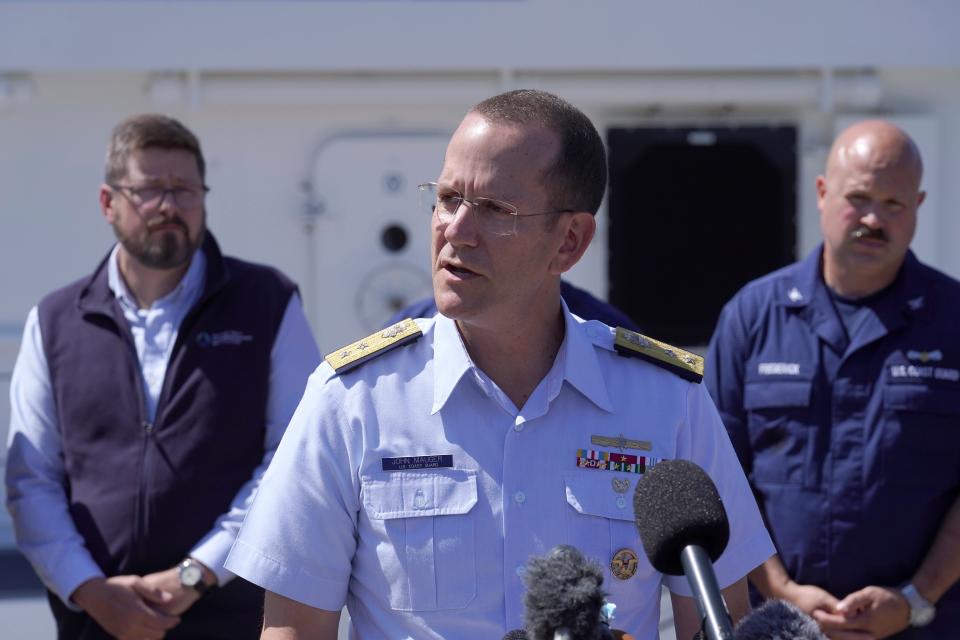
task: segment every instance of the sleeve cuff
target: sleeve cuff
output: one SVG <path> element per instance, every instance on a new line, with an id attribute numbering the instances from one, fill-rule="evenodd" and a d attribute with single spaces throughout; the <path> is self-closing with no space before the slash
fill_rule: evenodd
<path id="1" fill-rule="evenodd" d="M 776 552 L 768 534 L 764 528 L 755 533 L 750 539 L 741 542 L 734 548 L 728 547 L 714 565 L 718 584 L 721 589 L 726 588 L 745 576 L 751 571 L 772 556 Z M 682 596 L 694 597 L 686 576 L 664 576 L 664 583 L 672 593 Z"/>
<path id="2" fill-rule="evenodd" d="M 68 609 L 75 612 L 83 611 L 70 599 L 78 587 L 90 579 L 104 577 L 103 572 L 90 556 L 65 559 L 56 569 L 56 575 L 51 576 L 51 584 L 47 585 L 58 595 Z"/>
<path id="3" fill-rule="evenodd" d="M 235 539 L 229 532 L 221 529 L 212 532 L 206 536 L 190 551 L 189 556 L 195 559 L 207 567 L 217 576 L 218 586 L 225 586 L 235 575 L 223 567 Z"/>
<path id="4" fill-rule="evenodd" d="M 346 601 L 347 583 L 329 579 L 319 578 L 304 571 L 300 568 L 292 568 L 264 554 L 259 550 L 238 540 L 232 549 L 226 563 L 227 567 L 235 574 L 269 591 L 315 608 L 331 611 L 341 611 Z"/>

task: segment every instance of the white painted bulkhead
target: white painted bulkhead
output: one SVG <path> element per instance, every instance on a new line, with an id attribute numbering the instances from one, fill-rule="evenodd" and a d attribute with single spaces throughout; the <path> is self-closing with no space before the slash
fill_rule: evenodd
<path id="1" fill-rule="evenodd" d="M 0 436 L 5 441 L 8 411 L 7 386 L 25 315 L 43 294 L 89 272 L 111 244 L 112 233 L 100 216 L 97 200 L 106 143 L 113 124 L 130 114 L 158 110 L 182 119 L 200 136 L 208 162 L 208 224 L 227 253 L 277 266 L 300 283 L 311 323 L 325 352 L 361 334 L 369 325 L 358 311 L 358 287 L 371 282 L 374 298 L 394 285 L 412 295 L 428 268 L 428 220 L 417 214 L 414 184 L 437 177 L 444 140 L 471 104 L 502 90 L 531 86 L 555 91 L 583 108 L 603 132 L 609 126 L 791 124 L 798 127 L 797 256 L 807 253 L 820 238 L 813 188 L 835 130 L 855 116 L 878 115 L 894 118 L 916 135 L 924 151 L 930 195 L 921 212 L 915 249 L 923 260 L 960 277 L 960 179 L 960 47 L 953 31 L 960 22 L 960 6 L 950 2 L 834 2 L 819 0 L 785 5 L 752 0 L 733 9 L 720 3 L 509 0 L 462 2 L 383 1 L 379 2 L 0 2 L 0 386 Z M 606 296 L 606 215 L 601 211 L 599 237 L 569 278 L 602 298 Z M 383 249 L 378 236 L 386 222 L 401 222 L 411 232 L 408 249 L 395 255 Z M 6 513 L 0 509 L 0 548 L 13 544 Z M 398 190 L 383 188 L 390 176 L 399 177 Z M 750 176 L 742 176 L 744 198 L 750 198 Z"/>

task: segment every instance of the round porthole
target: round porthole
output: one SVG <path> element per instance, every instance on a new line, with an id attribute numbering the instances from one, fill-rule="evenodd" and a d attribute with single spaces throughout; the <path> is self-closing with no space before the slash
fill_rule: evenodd
<path id="1" fill-rule="evenodd" d="M 388 251 L 396 253 L 401 251 L 408 245 L 408 234 L 403 226 L 395 224 L 391 224 L 384 228 L 381 234 L 381 241 L 383 245 Z"/>

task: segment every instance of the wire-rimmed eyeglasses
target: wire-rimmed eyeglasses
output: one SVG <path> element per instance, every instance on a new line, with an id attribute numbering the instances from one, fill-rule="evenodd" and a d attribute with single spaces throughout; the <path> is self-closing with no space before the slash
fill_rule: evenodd
<path id="1" fill-rule="evenodd" d="M 572 212 L 572 209 L 562 209 L 532 213 L 520 213 L 516 206 L 508 202 L 492 198 L 478 197 L 467 199 L 458 190 L 433 182 L 427 182 L 418 185 L 421 208 L 431 215 L 436 215 L 441 223 L 448 224 L 453 221 L 462 204 L 468 204 L 479 227 L 484 231 L 494 235 L 503 236 L 516 235 L 517 219 L 523 217 L 530 217 Z"/>
<path id="2" fill-rule="evenodd" d="M 156 186 L 140 186 L 113 184 L 107 185 L 122 194 L 140 212 L 151 212 L 159 209 L 169 193 L 174 204 L 180 209 L 192 209 L 198 207 L 203 201 L 206 194 L 210 189 L 205 184 L 198 187 L 184 186 L 179 186 L 167 188 Z"/>

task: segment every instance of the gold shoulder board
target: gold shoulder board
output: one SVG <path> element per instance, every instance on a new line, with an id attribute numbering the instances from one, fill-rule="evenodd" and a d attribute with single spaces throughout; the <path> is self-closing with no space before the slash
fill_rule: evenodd
<path id="1" fill-rule="evenodd" d="M 336 350 L 327 355 L 325 359 L 338 375 L 344 373 L 381 354 L 416 340 L 423 335 L 418 325 L 411 319 L 406 319 L 400 322 L 344 347 Z"/>
<path id="2" fill-rule="evenodd" d="M 617 352 L 626 356 L 642 358 L 654 364 L 667 369 L 687 380 L 694 383 L 700 383 L 703 377 L 704 361 L 702 357 L 695 354 L 621 327 L 617 327 L 614 346 Z"/>

